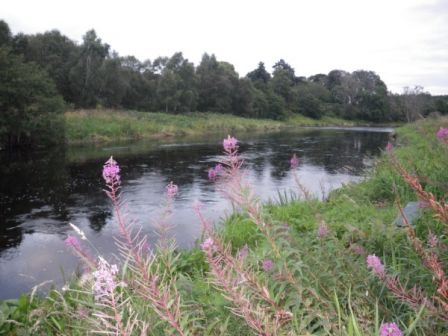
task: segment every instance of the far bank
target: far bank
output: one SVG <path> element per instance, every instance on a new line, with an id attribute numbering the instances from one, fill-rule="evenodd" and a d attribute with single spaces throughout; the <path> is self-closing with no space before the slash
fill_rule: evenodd
<path id="1" fill-rule="evenodd" d="M 324 117 L 320 119 L 312 119 L 300 115 L 296 115 L 284 121 L 278 121 L 266 119 L 253 119 L 224 114 L 195 112 L 184 114 L 175 114 L 131 111 L 125 110 L 95 109 L 91 110 L 82 110 L 65 112 L 66 138 L 66 143 L 71 144 L 102 143 L 125 140 L 146 139 L 159 139 L 163 138 L 213 134 L 217 132 L 224 133 L 258 132 L 273 131 L 294 127 L 333 126 L 373 126 L 367 122 L 347 120 L 331 117 Z"/>

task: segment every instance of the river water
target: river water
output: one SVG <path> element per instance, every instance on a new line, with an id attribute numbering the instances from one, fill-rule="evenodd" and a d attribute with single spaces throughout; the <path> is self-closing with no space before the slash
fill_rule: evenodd
<path id="1" fill-rule="evenodd" d="M 22 154 L 1 154 L 0 163 L 0 299 L 15 298 L 39 284 L 48 281 L 42 290 L 52 285 L 61 286 L 79 267 L 79 262 L 65 246 L 64 241 L 68 234 L 74 234 L 68 222 L 73 223 L 82 229 L 101 254 L 112 258 L 116 250 L 113 237 L 117 235 L 117 228 L 110 203 L 103 191 L 102 165 L 112 154 L 121 167 L 122 190 L 130 216 L 143 226 L 143 231 L 148 234 L 152 243 L 156 240 L 157 219 L 162 215 L 162 206 L 165 187 L 171 180 L 179 186 L 179 193 L 174 202 L 174 209 L 170 219 L 173 226 L 172 232 L 180 248 L 191 248 L 200 234 L 200 226 L 191 206 L 197 199 L 203 203 L 206 216 L 216 222 L 230 214 L 231 208 L 207 177 L 207 170 L 220 160 L 222 152 L 222 135 L 205 139 L 187 139 L 180 141 L 146 141 L 94 147 L 70 147 L 51 151 Z M 320 128 L 265 134 L 238 136 L 247 179 L 261 199 L 275 201 L 280 193 L 289 193 L 296 190 L 289 167 L 289 159 L 294 152 L 300 157 L 298 175 L 303 185 L 318 197 L 324 197 L 329 191 L 346 183 L 360 180 L 372 164 L 374 157 L 387 145 L 389 128 Z"/>

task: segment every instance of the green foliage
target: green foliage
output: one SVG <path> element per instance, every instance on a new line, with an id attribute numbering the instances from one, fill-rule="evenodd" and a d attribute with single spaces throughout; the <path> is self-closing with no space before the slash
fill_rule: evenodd
<path id="1" fill-rule="evenodd" d="M 243 217 L 238 215 L 233 215 L 226 220 L 222 232 L 222 237 L 225 242 L 230 243 L 234 253 L 246 245 L 251 248 L 255 247 L 260 241 L 262 239 L 256 225 L 248 218 Z"/>
<path id="2" fill-rule="evenodd" d="M 159 57 L 152 61 L 140 61 L 133 56 L 121 57 L 97 36 L 94 30 L 87 31 L 80 45 L 55 30 L 33 35 L 18 34 L 13 37 L 6 22 L 0 20 L 0 46 L 9 46 L 15 55 L 23 55 L 25 62 L 34 62 L 46 71 L 55 84 L 58 92 L 69 105 L 78 108 L 95 108 L 101 106 L 146 111 L 163 111 L 167 113 L 182 114 L 194 111 L 207 111 L 249 117 L 285 120 L 293 114 L 313 118 L 332 117 L 373 122 L 387 122 L 401 120 L 413 120 L 420 115 L 425 115 L 435 110 L 446 113 L 447 105 L 443 96 L 433 100 L 427 93 L 410 91 L 402 95 L 388 94 L 386 84 L 372 71 L 359 70 L 352 73 L 340 70 L 333 70 L 328 75 L 318 74 L 308 78 L 297 76 L 292 66 L 281 58 L 273 67 L 272 75 L 267 71 L 263 62 L 259 63 L 256 69 L 241 77 L 230 63 L 217 60 L 215 55 L 204 54 L 200 64 L 196 66 L 183 57 L 182 52 L 176 52 L 170 57 Z"/>
<path id="3" fill-rule="evenodd" d="M 109 54 L 109 45 L 103 44 L 100 38 L 98 38 L 94 30 L 89 30 L 83 37 L 83 43 L 80 47 L 79 52 L 73 66 L 70 70 L 69 75 L 69 79 L 71 86 L 71 90 L 73 93 L 73 103 L 78 107 L 95 107 L 100 101 L 100 95 L 103 84 L 104 78 L 101 74 L 101 68 L 106 58 Z"/>
<path id="4" fill-rule="evenodd" d="M 63 121 L 62 114 L 64 106 L 62 98 L 57 94 L 54 84 L 45 71 L 32 63 L 25 63 L 22 57 L 14 54 L 6 47 L 0 47 L 0 54 L 0 103 L 0 145 L 10 147 L 48 144 L 60 142 L 63 137 Z"/>

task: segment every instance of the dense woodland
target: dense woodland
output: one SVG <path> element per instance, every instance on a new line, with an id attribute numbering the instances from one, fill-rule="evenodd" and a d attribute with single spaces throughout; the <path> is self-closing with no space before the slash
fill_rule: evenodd
<path id="1" fill-rule="evenodd" d="M 141 61 L 133 56 L 120 56 L 98 37 L 93 29 L 85 33 L 82 43 L 76 43 L 56 30 L 33 35 L 19 34 L 13 35 L 5 21 L 0 21 L 0 142 L 5 146 L 11 146 L 35 143 L 59 142 L 63 133 L 63 119 L 62 112 L 66 109 L 106 107 L 150 111 L 161 111 L 178 114 L 193 111 L 226 113 L 247 117 L 258 118 L 285 119 L 294 114 L 300 114 L 313 118 L 320 118 L 325 115 L 374 122 L 410 121 L 434 111 L 444 114 L 448 113 L 448 96 L 433 97 L 420 87 L 406 88 L 401 96 L 388 92 L 387 86 L 375 72 L 362 70 L 351 72 L 334 70 L 327 74 L 319 74 L 309 77 L 300 76 L 286 60 L 280 59 L 269 73 L 262 62 L 252 71 L 241 78 L 231 63 L 217 60 L 215 55 L 205 53 L 199 65 L 195 65 L 178 52 L 170 57 L 159 57 L 154 60 Z"/>

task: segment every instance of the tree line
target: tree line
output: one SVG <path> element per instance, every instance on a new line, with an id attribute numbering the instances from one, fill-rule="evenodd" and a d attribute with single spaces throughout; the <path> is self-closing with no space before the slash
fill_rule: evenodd
<path id="1" fill-rule="evenodd" d="M 205 53 L 197 67 L 179 52 L 171 56 L 142 61 L 133 56 L 120 56 L 92 30 L 86 32 L 81 43 L 76 43 L 56 30 L 30 35 L 20 33 L 13 36 L 6 21 L 0 21 L 0 136 L 2 144 L 15 145 L 39 141 L 57 142 L 63 132 L 62 111 L 67 108 L 92 108 L 101 107 L 130 109 L 144 111 L 162 111 L 179 114 L 193 111 L 227 113 L 245 117 L 283 119 L 295 114 L 316 118 L 328 115 L 348 119 L 356 119 L 374 122 L 384 122 L 404 120 L 409 121 L 435 110 L 448 114 L 448 101 L 445 96 L 434 99 L 420 87 L 409 88 L 402 95 L 390 94 L 386 85 L 375 72 L 363 70 L 351 72 L 339 70 L 307 77 L 297 75 L 293 67 L 281 58 L 270 73 L 262 62 L 244 77 L 239 76 L 232 64 L 217 59 L 215 55 Z"/>

